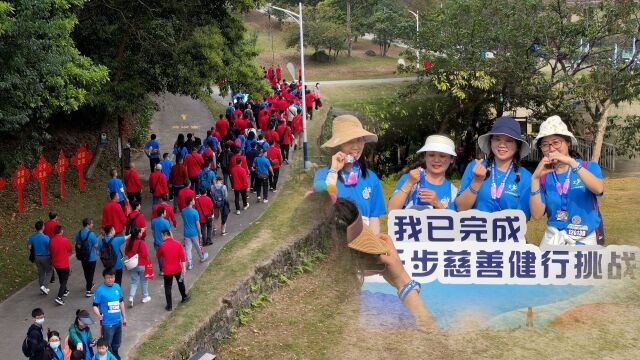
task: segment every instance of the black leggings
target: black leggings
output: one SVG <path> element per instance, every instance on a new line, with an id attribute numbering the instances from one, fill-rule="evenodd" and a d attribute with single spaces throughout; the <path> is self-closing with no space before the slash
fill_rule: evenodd
<path id="1" fill-rule="evenodd" d="M 178 288 L 183 299 L 187 296 L 185 288 L 184 281 L 179 281 L 181 273 L 169 275 L 164 275 L 164 282 L 166 302 L 168 307 L 172 307 L 172 286 L 173 278 L 175 278 L 178 285 Z"/>
<path id="2" fill-rule="evenodd" d="M 86 286 L 86 290 L 87 292 L 91 291 L 91 290 L 93 286 L 93 281 L 96 265 L 96 261 L 81 261 L 84 274 Z"/>
<path id="3" fill-rule="evenodd" d="M 243 190 L 234 190 L 235 200 L 235 204 L 236 210 L 240 211 L 240 197 L 242 198 L 243 206 L 247 206 L 247 190 L 245 189 Z"/>
<path id="4" fill-rule="evenodd" d="M 62 298 L 64 294 L 64 293 L 67 289 L 67 283 L 70 273 L 70 268 L 55 268 L 56 272 L 57 272 L 60 284 L 60 285 L 57 297 Z"/>

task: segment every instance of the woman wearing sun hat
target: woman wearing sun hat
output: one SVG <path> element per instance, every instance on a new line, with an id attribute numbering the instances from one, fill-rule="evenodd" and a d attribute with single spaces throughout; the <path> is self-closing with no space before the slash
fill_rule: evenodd
<path id="1" fill-rule="evenodd" d="M 546 213 L 548 217 L 547 228 L 543 237 L 541 244 L 556 245 L 597 245 L 597 239 L 596 231 L 602 220 L 598 211 L 596 196 L 601 196 L 604 191 L 604 183 L 601 169 L 596 162 L 585 162 L 571 148 L 577 144 L 575 136 L 568 130 L 566 125 L 559 116 L 551 116 L 541 124 L 539 135 L 533 140 L 533 146 L 538 146 L 544 155 L 534 172 L 532 176 L 530 204 L 533 218 L 538 220 Z"/>
<path id="2" fill-rule="evenodd" d="M 456 154 L 454 141 L 444 135 L 435 134 L 427 137 L 424 146 L 416 153 L 424 153 L 424 163 L 419 167 L 402 176 L 397 183 L 388 204 L 388 211 L 397 209 L 408 208 L 422 209 L 426 208 L 447 209 L 456 210 L 455 199 L 458 190 L 446 177 L 446 172 L 455 159 Z"/>
<path id="3" fill-rule="evenodd" d="M 511 117 L 504 116 L 497 118 L 489 132 L 479 137 L 478 142 L 480 149 L 488 156 L 486 160 L 475 160 L 475 164 L 468 164 L 460 184 L 460 188 L 456 201 L 457 209 L 461 211 L 471 209 L 492 212 L 508 209 L 520 209 L 525 213 L 526 217 L 530 218 L 529 199 L 529 194 L 531 187 L 531 173 L 520 166 L 520 160 L 529 153 L 530 148 L 527 142 L 522 138 L 519 124 Z"/>
<path id="4" fill-rule="evenodd" d="M 337 198 L 347 198 L 355 203 L 364 220 L 376 234 L 380 232 L 380 222 L 379 217 L 386 214 L 384 199 L 380 181 L 376 174 L 368 168 L 366 160 L 362 155 L 366 142 L 377 142 L 377 135 L 364 130 L 359 120 L 354 115 L 342 115 L 335 118 L 332 125 L 332 136 L 322 147 L 335 149 L 336 153 L 332 157 L 330 166 L 321 168 L 316 172 L 314 180 L 314 187 L 318 188 L 317 184 L 326 184 L 327 190 L 335 189 Z"/>

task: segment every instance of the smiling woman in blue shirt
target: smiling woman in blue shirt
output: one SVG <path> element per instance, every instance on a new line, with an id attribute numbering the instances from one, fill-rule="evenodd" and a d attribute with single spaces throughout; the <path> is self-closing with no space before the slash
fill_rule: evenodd
<path id="1" fill-rule="evenodd" d="M 546 213 L 548 217 L 547 228 L 540 245 L 598 245 L 599 232 L 602 219 L 598 211 L 597 198 L 604 193 L 604 184 L 602 172 L 598 164 L 592 161 L 583 161 L 578 154 L 573 151 L 571 147 L 577 144 L 576 138 L 568 129 L 559 116 L 552 116 L 542 123 L 538 135 L 533 142 L 533 146 L 538 146 L 544 155 L 534 172 L 532 176 L 532 181 L 530 203 L 532 216 L 536 219 L 541 218 Z"/>
<path id="2" fill-rule="evenodd" d="M 380 181 L 376 174 L 368 168 L 366 160 L 362 155 L 366 142 L 377 142 L 377 135 L 366 131 L 358 119 L 352 115 L 342 115 L 335 118 L 332 125 L 332 136 L 322 147 L 335 149 L 336 153 L 332 157 L 331 166 L 321 168 L 315 173 L 314 183 L 324 183 L 329 187 L 335 186 L 337 197 L 349 199 L 355 203 L 365 222 L 376 235 L 380 232 L 380 221 L 379 217 L 386 214 L 385 202 Z"/>

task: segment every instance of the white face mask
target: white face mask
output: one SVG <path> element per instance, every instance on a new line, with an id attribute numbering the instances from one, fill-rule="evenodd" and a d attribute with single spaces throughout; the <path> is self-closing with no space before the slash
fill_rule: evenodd
<path id="1" fill-rule="evenodd" d="M 55 350 L 55 349 L 59 348 L 60 344 L 60 341 L 55 341 L 57 342 L 50 342 L 49 344 L 51 348 Z"/>
<path id="2" fill-rule="evenodd" d="M 44 324 L 45 320 L 46 319 L 42 318 L 40 319 L 36 319 L 35 322 L 37 325 L 42 326 Z"/>

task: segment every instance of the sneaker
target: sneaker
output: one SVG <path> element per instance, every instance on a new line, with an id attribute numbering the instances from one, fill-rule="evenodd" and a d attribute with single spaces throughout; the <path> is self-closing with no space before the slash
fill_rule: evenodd
<path id="1" fill-rule="evenodd" d="M 257 196 L 257 201 L 260 202 L 261 200 L 261 196 Z"/>
<path id="2" fill-rule="evenodd" d="M 134 304 L 134 300 L 131 296 L 128 300 L 128 302 L 129 308 L 133 308 Z"/>
<path id="3" fill-rule="evenodd" d="M 49 292 L 49 288 L 48 290 L 45 286 L 42 286 L 41 285 L 40 290 L 43 295 L 47 295 Z"/>
<path id="4" fill-rule="evenodd" d="M 69 289 L 66 289 L 63 295 L 63 297 L 67 297 L 69 295 L 70 291 Z"/>
<path id="5" fill-rule="evenodd" d="M 191 298 L 190 295 L 188 295 L 182 299 L 181 303 L 185 303 L 189 302 Z"/>
<path id="6" fill-rule="evenodd" d="M 207 261 L 208 257 L 209 259 L 209 254 L 206 252 L 205 252 L 202 259 L 200 261 L 201 263 Z"/>
<path id="7" fill-rule="evenodd" d="M 264 203 L 268 203 L 268 199 L 264 199 L 263 202 Z"/>
<path id="8" fill-rule="evenodd" d="M 88 298 L 93 296 L 94 295 L 92 291 L 86 291 L 85 293 L 85 297 L 87 297 Z"/>
<path id="9" fill-rule="evenodd" d="M 51 284 L 55 283 L 55 278 L 52 278 L 50 281 L 50 283 L 53 283 Z"/>
<path id="10" fill-rule="evenodd" d="M 249 208 L 249 204 L 248 202 L 245 206 L 244 204 L 243 210 L 245 210 Z"/>
<path id="11" fill-rule="evenodd" d="M 192 263 L 188 263 L 187 268 L 187 270 L 191 270 L 193 269 L 193 265 Z"/>
<path id="12" fill-rule="evenodd" d="M 146 303 L 150 301 L 151 299 L 151 297 L 149 296 L 147 296 L 142 299 L 142 303 Z"/>
<path id="13" fill-rule="evenodd" d="M 60 297 L 56 297 L 56 299 L 54 300 L 57 304 L 61 305 L 65 305 L 65 301 L 61 298 Z"/>
<path id="14" fill-rule="evenodd" d="M 223 236 L 227 234 L 227 231 L 225 230 L 223 230 L 221 234 Z"/>
<path id="15" fill-rule="evenodd" d="M 236 213 L 236 215 L 240 215 L 241 212 L 239 211 L 241 210 L 237 210 Z"/>
<path id="16" fill-rule="evenodd" d="M 286 158 L 283 162 L 285 162 L 283 163 L 288 165 L 289 163 L 287 159 Z"/>
<path id="17" fill-rule="evenodd" d="M 274 193 L 278 191 L 278 190 L 274 188 L 272 191 L 273 193 L 274 191 Z"/>
<path id="18" fill-rule="evenodd" d="M 166 311 L 172 311 L 172 306 L 166 305 L 165 308 Z"/>

